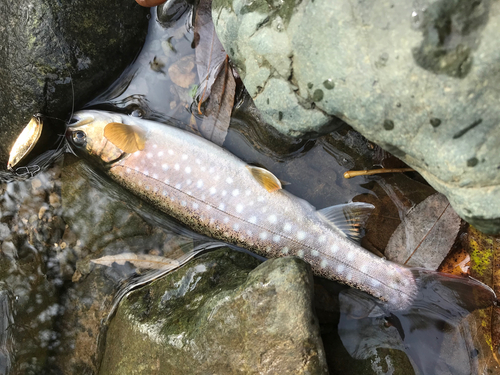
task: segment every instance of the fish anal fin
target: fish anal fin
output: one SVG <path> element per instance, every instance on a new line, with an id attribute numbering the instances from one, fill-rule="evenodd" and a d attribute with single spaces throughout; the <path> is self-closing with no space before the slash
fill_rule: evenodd
<path id="1" fill-rule="evenodd" d="M 141 128 L 139 126 L 122 124 L 122 123 L 113 122 L 106 125 L 104 129 L 104 135 L 108 141 L 109 141 L 126 153 L 131 153 L 145 149 L 146 136 L 146 132 Z"/>
<path id="2" fill-rule="evenodd" d="M 375 207 L 371 204 L 360 202 L 352 202 L 345 204 L 331 206 L 317 211 L 318 215 L 324 220 L 345 234 L 349 238 L 355 241 L 359 241 L 362 236 L 362 231 L 365 222 Z"/>
<path id="3" fill-rule="evenodd" d="M 273 192 L 282 189 L 282 185 L 280 181 L 277 177 L 267 170 L 263 168 L 254 166 L 247 165 L 248 170 L 249 170 L 254 178 L 269 192 Z"/>

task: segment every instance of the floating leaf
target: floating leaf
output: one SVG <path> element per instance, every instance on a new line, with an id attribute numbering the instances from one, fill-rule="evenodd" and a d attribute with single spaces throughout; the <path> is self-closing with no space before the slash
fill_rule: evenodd
<path id="1" fill-rule="evenodd" d="M 171 269 L 179 267 L 179 262 L 175 260 L 159 256 L 145 254 L 125 253 L 121 254 L 106 256 L 97 259 L 91 260 L 91 262 L 110 267 L 114 262 L 120 265 L 124 265 L 127 261 L 138 268 L 145 269 L 153 269 L 162 270 Z"/>
<path id="2" fill-rule="evenodd" d="M 408 266 L 419 267 L 436 270 L 450 250 L 457 236 L 460 226 L 461 219 L 452 208 L 444 195 L 438 193 L 429 197 L 409 211 L 391 237 L 387 246 L 385 254 L 388 259 Z"/>
<path id="3" fill-rule="evenodd" d="M 197 95 L 199 99 L 199 103 L 205 102 L 210 95 L 213 86 L 222 68 L 227 55 L 216 33 L 212 18 L 211 10 L 212 0 L 200 0 L 199 4 L 196 10 L 196 15 L 194 25 L 194 39 L 197 69 L 200 82 Z"/>
<path id="4" fill-rule="evenodd" d="M 220 146 L 224 143 L 230 123 L 230 118 L 234 102 L 236 84 L 233 76 L 227 63 L 226 62 L 224 69 L 221 70 L 213 86 L 208 105 L 205 112 L 205 116 L 199 130 L 202 135 L 207 139 Z"/>

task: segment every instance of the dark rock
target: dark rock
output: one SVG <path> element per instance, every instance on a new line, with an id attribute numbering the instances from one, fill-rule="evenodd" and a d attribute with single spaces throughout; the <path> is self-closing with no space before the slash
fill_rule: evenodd
<path id="1" fill-rule="evenodd" d="M 103 1 L 95 0 L 75 1 L 65 0 L 56 2 L 50 1 L 23 0 L 16 3 L 0 0 L 0 12 L 2 16 L 0 57 L 0 179 L 7 179 L 9 175 L 5 172 L 10 151 L 16 139 L 34 114 L 41 113 L 46 116 L 44 123 L 44 132 L 52 130 L 44 150 L 50 149 L 58 139 L 56 134 L 64 131 L 63 122 L 68 119 L 72 108 L 80 107 L 114 81 L 134 58 L 142 46 L 147 30 L 147 10 L 133 2 L 124 2 L 119 0 Z"/>
<path id="2" fill-rule="evenodd" d="M 297 258 L 284 258 L 269 260 L 252 270 L 259 263 L 248 255 L 226 249 L 213 252 L 196 259 L 181 269 L 145 287 L 133 292 L 121 303 L 108 331 L 105 353 L 100 374 L 199 374 L 213 373 L 222 374 L 244 373 L 249 374 L 326 374 L 327 370 L 323 348 L 319 333 L 317 320 L 312 310 L 312 276 L 309 266 Z"/>

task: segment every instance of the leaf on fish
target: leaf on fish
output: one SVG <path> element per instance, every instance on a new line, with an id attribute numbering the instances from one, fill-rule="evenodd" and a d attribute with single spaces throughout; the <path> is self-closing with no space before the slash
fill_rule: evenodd
<path id="1" fill-rule="evenodd" d="M 216 33 L 212 18 L 211 8 L 212 0 L 200 0 L 196 13 L 194 25 L 194 40 L 197 70 L 200 81 L 198 89 L 197 96 L 199 103 L 206 101 L 210 95 L 214 83 L 222 68 L 227 55 Z"/>
<path id="2" fill-rule="evenodd" d="M 251 173 L 254 178 L 269 192 L 273 192 L 282 189 L 281 181 L 273 174 L 269 171 L 263 168 L 254 166 L 247 165 L 247 168 Z"/>
<path id="3" fill-rule="evenodd" d="M 144 130 L 137 126 L 131 125 L 127 125 L 120 123 L 110 123 L 104 127 L 104 134 L 105 138 L 118 147 L 123 151 L 127 153 L 133 153 L 144 149 L 145 145 L 146 138 L 146 134 Z"/>
<path id="4" fill-rule="evenodd" d="M 234 102 L 236 83 L 227 62 L 224 65 L 212 87 L 212 90 L 202 123 L 199 128 L 200 133 L 207 139 L 220 146 L 222 146 L 225 140 L 229 128 L 232 110 Z"/>
<path id="5" fill-rule="evenodd" d="M 91 262 L 102 265 L 110 267 L 114 263 L 121 265 L 123 265 L 128 262 L 134 266 L 141 269 L 151 269 L 164 270 L 176 268 L 179 266 L 179 261 L 171 259 L 160 256 L 145 254 L 123 253 L 121 254 L 106 256 L 96 259 L 91 260 Z"/>
<path id="6" fill-rule="evenodd" d="M 427 269 L 436 270 L 447 255 L 455 241 L 460 227 L 461 219 L 452 208 L 444 195 L 437 193 L 426 199 L 409 211 L 391 237 L 385 251 L 385 256 L 390 260 L 413 267 L 422 267 Z"/>

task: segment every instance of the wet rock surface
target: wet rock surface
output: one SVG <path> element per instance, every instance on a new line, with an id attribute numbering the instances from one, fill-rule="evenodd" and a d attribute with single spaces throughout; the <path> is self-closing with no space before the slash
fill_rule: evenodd
<path id="1" fill-rule="evenodd" d="M 126 2 L 115 0 L 103 2 L 97 0 L 50 2 L 24 0 L 15 4 L 2 0 L 0 4 L 0 12 L 2 16 L 0 58 L 0 179 L 6 179 L 9 175 L 5 172 L 10 151 L 16 139 L 34 114 L 41 113 L 51 117 L 44 123 L 47 129 L 55 126 L 55 117 L 63 121 L 67 120 L 72 109 L 80 107 L 114 81 L 132 61 L 142 46 L 147 30 L 147 17 L 148 11 L 134 2 Z"/>
<path id="2" fill-rule="evenodd" d="M 364 2 L 354 5 L 347 1 L 333 2 L 325 0 L 300 2 L 286 1 L 278 6 L 269 1 L 215 0 L 213 4 L 214 24 L 224 47 L 240 73 L 246 87 L 266 121 L 284 134 L 299 135 L 320 129 L 336 115 L 364 135 L 414 168 L 435 188 L 446 195 L 460 216 L 486 233 L 500 233 L 500 156 L 498 152 L 500 135 L 497 87 L 500 81 L 500 42 L 497 36 L 500 6 L 497 2 L 441 1 L 421 1 L 417 6 L 411 1 L 385 2 L 369 5 Z"/>
<path id="3" fill-rule="evenodd" d="M 318 322 L 312 311 L 312 275 L 308 266 L 298 258 L 284 258 L 267 261 L 257 267 L 258 261 L 248 255 L 225 249 L 221 249 L 199 257 L 176 272 L 132 293 L 123 300 L 109 328 L 105 352 L 100 374 L 179 374 L 292 373 L 327 374 L 324 352 L 318 329 Z"/>

